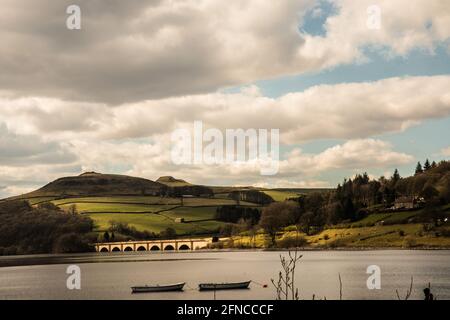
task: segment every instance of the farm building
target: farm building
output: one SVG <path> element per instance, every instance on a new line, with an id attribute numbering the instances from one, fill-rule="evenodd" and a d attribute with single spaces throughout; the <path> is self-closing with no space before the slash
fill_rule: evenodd
<path id="1" fill-rule="evenodd" d="M 396 199 L 394 204 L 394 208 L 392 208 L 396 210 L 407 209 L 413 209 L 418 208 L 421 201 L 422 200 L 415 196 L 401 196 Z"/>

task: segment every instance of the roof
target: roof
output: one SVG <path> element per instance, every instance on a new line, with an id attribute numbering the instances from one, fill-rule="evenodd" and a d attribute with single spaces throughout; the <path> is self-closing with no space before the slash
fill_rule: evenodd
<path id="1" fill-rule="evenodd" d="M 401 196 L 403 197 L 399 197 L 394 201 L 397 203 L 404 203 L 413 202 L 415 201 L 415 197 L 413 196 Z"/>

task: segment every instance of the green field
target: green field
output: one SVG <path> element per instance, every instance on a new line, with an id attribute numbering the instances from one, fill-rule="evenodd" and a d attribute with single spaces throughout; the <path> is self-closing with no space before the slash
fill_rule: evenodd
<path id="1" fill-rule="evenodd" d="M 203 233 L 216 232 L 219 227 L 225 223 L 217 221 L 205 221 L 181 223 L 176 223 L 172 218 L 178 214 L 174 213 L 173 215 L 165 216 L 154 214 L 88 214 L 95 222 L 97 231 L 103 231 L 109 228 L 111 220 L 127 223 L 132 226 L 141 231 L 149 231 L 158 233 L 170 227 L 176 230 L 178 235 L 188 234 Z"/>
<path id="2" fill-rule="evenodd" d="M 422 210 L 414 210 L 416 211 L 393 212 L 377 213 L 371 214 L 364 218 L 352 224 L 353 227 L 360 227 L 371 226 L 377 223 L 383 222 L 385 224 L 398 224 L 407 223 L 408 219 L 414 217 L 422 212 Z"/>
<path id="3" fill-rule="evenodd" d="M 175 198 L 164 198 L 152 196 L 117 196 L 113 197 L 91 197 L 69 198 L 62 199 L 51 201 L 57 205 L 61 205 L 77 203 L 112 203 L 133 203 L 138 204 L 161 205 L 176 205 L 180 204 L 180 200 Z"/>
<path id="4" fill-rule="evenodd" d="M 80 214 L 85 214 L 92 218 L 96 225 L 96 231 L 101 232 L 108 229 L 111 221 L 114 221 L 126 223 L 140 231 L 148 231 L 157 233 L 162 231 L 169 227 L 174 228 L 179 235 L 202 233 L 214 233 L 226 223 L 214 220 L 217 207 L 224 205 L 235 205 L 236 201 L 230 199 L 216 198 L 184 198 L 182 203 L 180 198 L 166 198 L 150 196 L 122 196 L 118 197 L 89 197 L 58 199 L 49 198 L 48 200 L 64 209 L 67 209 L 74 205 Z M 247 202 L 241 202 L 240 205 L 249 206 L 256 206 L 255 204 Z M 175 222 L 177 218 L 183 218 L 185 222 Z"/>
<path id="5" fill-rule="evenodd" d="M 85 202 L 79 203 L 73 202 L 75 203 L 59 205 L 62 209 L 68 209 L 70 206 L 75 205 L 79 213 L 140 213 L 155 213 L 176 207 L 177 206 L 171 205 L 155 205 L 135 204 L 113 203 L 89 203 Z"/>
<path id="6" fill-rule="evenodd" d="M 290 198 L 295 198 L 300 196 L 303 195 L 314 192 L 326 192 L 331 190 L 333 189 L 319 188 L 315 189 L 305 188 L 280 188 L 278 189 L 263 189 L 259 190 L 261 191 L 272 197 L 275 201 L 282 201 L 286 200 Z"/>
<path id="7" fill-rule="evenodd" d="M 33 198 L 27 199 L 31 205 L 35 205 L 37 204 L 51 201 L 55 199 L 55 197 L 35 197 L 37 198 Z"/>
<path id="8" fill-rule="evenodd" d="M 286 191 L 268 190 L 264 190 L 261 192 L 263 192 L 271 197 L 272 197 L 273 200 L 278 201 L 283 201 L 290 198 L 294 198 L 299 196 L 301 194 L 294 192 Z"/>

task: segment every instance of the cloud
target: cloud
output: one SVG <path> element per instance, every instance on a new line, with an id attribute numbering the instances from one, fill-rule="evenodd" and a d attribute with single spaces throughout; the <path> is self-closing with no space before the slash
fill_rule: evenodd
<path id="1" fill-rule="evenodd" d="M 450 157 L 450 147 L 446 147 L 448 148 L 445 148 L 441 150 L 441 154 L 447 157 Z"/>
<path id="2" fill-rule="evenodd" d="M 435 0 L 430 1 L 414 0 L 379 0 L 375 2 L 371 0 L 335 0 L 330 2 L 336 7 L 337 14 L 327 17 L 324 26 L 326 35 L 313 35 L 302 32 L 302 37 L 305 41 L 299 50 L 299 55 L 310 62 L 310 66 L 315 69 L 329 68 L 341 64 L 353 63 L 357 61 L 362 62 L 368 60 L 364 52 L 368 49 L 380 53 L 388 58 L 395 56 L 405 56 L 413 50 L 419 49 L 432 54 L 438 45 L 444 45 L 450 37 L 450 2 Z M 376 18 L 377 13 L 368 9 L 375 6 L 380 15 L 380 29 L 369 29 L 371 19 Z"/>
<path id="3" fill-rule="evenodd" d="M 392 78 L 374 82 L 316 86 L 303 92 L 294 92 L 276 99 L 262 96 L 258 88 L 253 86 L 238 93 L 215 93 L 145 101 L 120 105 L 112 108 L 104 104 L 90 103 L 79 103 L 47 98 L 15 98 L 8 95 L 0 96 L 0 122 L 7 124 L 0 126 L 1 171 L 0 184 L 13 186 L 31 179 L 44 183 L 62 175 L 71 175 L 83 171 L 116 172 L 155 179 L 163 175 L 175 175 L 195 183 L 241 185 L 255 184 L 259 185 L 270 184 L 279 186 L 286 181 L 291 181 L 290 185 L 325 185 L 319 175 L 340 170 L 354 171 L 384 168 L 388 170 L 411 162 L 411 155 L 393 151 L 392 145 L 371 136 L 392 132 L 402 131 L 427 119 L 446 117 L 450 114 L 450 76 Z M 223 131 L 228 128 L 280 128 L 283 145 L 294 144 L 295 150 L 281 158 L 280 173 L 276 176 L 261 180 L 260 168 L 251 163 L 225 166 L 175 166 L 170 160 L 171 132 L 179 128 L 191 128 L 194 120 L 202 120 L 205 128 L 215 127 Z M 306 154 L 295 146 L 304 142 L 324 138 L 345 141 L 316 154 Z M 23 169 L 27 165 L 26 175 Z M 27 182 L 27 186 L 35 184 Z"/>
<path id="4" fill-rule="evenodd" d="M 169 0 L 147 1 L 138 0 L 122 1 L 104 1 L 81 0 L 77 2 L 82 11 L 82 30 L 68 31 L 65 26 L 65 9 L 72 1 L 34 0 L 32 8 L 26 0 L 3 0 L 0 15 L 0 37 L 6 45 L 0 46 L 0 88 L 17 96 L 42 96 L 65 100 L 104 102 L 114 105 L 152 99 L 212 92 L 220 88 L 252 83 L 258 80 L 321 70 L 342 64 L 365 60 L 364 49 L 369 48 L 391 55 L 405 55 L 418 47 L 431 52 L 438 45 L 443 44 L 449 39 L 450 29 L 449 3 L 445 1 L 399 0 L 381 0 L 376 2 L 381 8 L 382 22 L 380 31 L 367 29 L 367 8 L 373 1 L 363 0 L 359 1 L 341 0 L 332 1 L 338 14 L 328 17 L 324 26 L 327 33 L 322 37 L 298 31 L 306 13 L 314 15 L 317 1 L 286 0 L 282 1 L 248 0 L 224 1 L 219 0 L 197 1 L 175 1 Z M 404 8 L 415 8 L 406 14 Z"/>
<path id="5" fill-rule="evenodd" d="M 402 131 L 425 120 L 445 117 L 450 115 L 450 76 L 391 78 L 373 82 L 315 86 L 302 92 L 294 92 L 275 99 L 262 96 L 257 87 L 252 86 L 239 93 L 215 93 L 145 101 L 138 103 L 125 104 L 112 108 L 102 104 L 84 104 L 77 108 L 75 103 L 52 99 L 30 98 L 15 99 L 10 97 L 0 98 L 1 109 L 0 119 L 16 132 L 39 135 L 52 139 L 56 138 L 64 141 L 81 140 L 117 140 L 142 138 L 157 139 L 159 135 L 169 134 L 174 130 L 181 127 L 190 127 L 195 120 L 202 120 L 205 127 L 211 127 L 223 130 L 230 128 L 280 129 L 282 142 L 289 144 L 296 144 L 317 139 L 360 139 L 382 134 Z"/>
<path id="6" fill-rule="evenodd" d="M 376 168 L 387 168 L 412 163 L 415 159 L 410 155 L 393 151 L 393 146 L 384 141 L 373 139 L 360 139 L 358 140 L 351 140 L 339 145 L 329 148 L 318 154 L 314 155 L 303 154 L 300 148 L 295 149 L 288 155 L 286 160 L 282 161 L 280 167 L 280 173 L 288 176 L 296 173 L 313 174 L 333 170 L 347 169 L 366 170 Z"/>
<path id="7" fill-rule="evenodd" d="M 112 104 L 179 95 L 214 91 L 218 88 L 252 81 L 261 77 L 272 76 L 287 72 L 292 65 L 300 65 L 303 61 L 297 61 L 296 51 L 303 42 L 297 31 L 299 17 L 313 4 L 312 0 L 302 1 L 288 0 L 277 2 L 254 0 L 242 0 L 227 2 L 214 0 L 210 1 L 110 1 L 106 4 L 100 1 L 82 0 L 77 2 L 82 12 L 82 30 L 70 31 L 65 28 L 65 8 L 73 2 L 69 0 L 57 1 L 35 0 L 33 6 L 40 9 L 30 14 L 30 5 L 23 0 L 5 0 L 0 15 L 0 38 L 9 45 L 0 47 L 0 87 L 27 95 L 55 97 L 72 100 L 93 101 L 106 101 Z"/>
<path id="8" fill-rule="evenodd" d="M 325 182 L 314 178 L 321 173 L 348 169 L 357 170 L 365 170 L 394 167 L 414 162 L 414 157 L 407 154 L 393 151 L 393 145 L 380 140 L 370 139 L 351 140 L 327 149 L 317 154 L 306 154 L 297 148 L 282 157 L 279 174 L 272 176 L 265 176 L 262 180 L 259 164 L 252 162 L 212 165 L 188 165 L 178 166 L 172 163 L 170 156 L 170 144 L 165 137 L 154 143 L 130 142 L 130 141 L 119 143 L 105 142 L 92 144 L 86 143 L 74 143 L 76 149 L 75 153 L 80 155 L 80 161 L 83 165 L 83 171 L 111 172 L 119 168 L 126 174 L 146 177 L 152 179 L 165 175 L 177 176 L 194 183 L 205 184 L 212 184 L 272 186 L 296 186 L 327 186 Z"/>
<path id="9" fill-rule="evenodd" d="M 71 176 L 79 174 L 81 170 L 81 166 L 74 164 L 31 164 L 25 167 L 20 164 L 16 165 L 14 164 L 0 165 L 0 199 L 21 194 L 38 189 L 49 182 L 64 176 Z"/>
<path id="10" fill-rule="evenodd" d="M 19 195 L 24 194 L 28 192 L 33 191 L 33 188 L 27 187 L 7 186 L 0 186 L 0 199 L 4 199 L 10 197 Z"/>
<path id="11" fill-rule="evenodd" d="M 0 165 L 6 165 L 21 166 L 45 164 L 57 164 L 74 162 L 77 158 L 74 154 L 67 150 L 62 144 L 54 142 L 44 142 L 39 137 L 30 135 L 18 135 L 11 132 L 8 129 L 4 124 L 0 123 Z"/>

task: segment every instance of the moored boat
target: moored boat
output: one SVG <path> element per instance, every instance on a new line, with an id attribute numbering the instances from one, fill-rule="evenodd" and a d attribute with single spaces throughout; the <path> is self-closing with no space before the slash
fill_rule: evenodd
<path id="1" fill-rule="evenodd" d="M 246 282 L 226 283 L 207 283 L 199 284 L 199 289 L 200 291 L 213 290 L 221 290 L 242 289 L 248 289 L 249 285 L 251 281 L 246 281 Z"/>
<path id="2" fill-rule="evenodd" d="M 155 285 L 151 286 L 145 285 L 147 286 L 137 286 L 131 287 L 132 291 L 132 293 L 136 293 L 155 292 L 159 292 L 178 291 L 182 291 L 185 284 L 186 283 L 175 283 L 177 284 L 159 285 Z"/>

